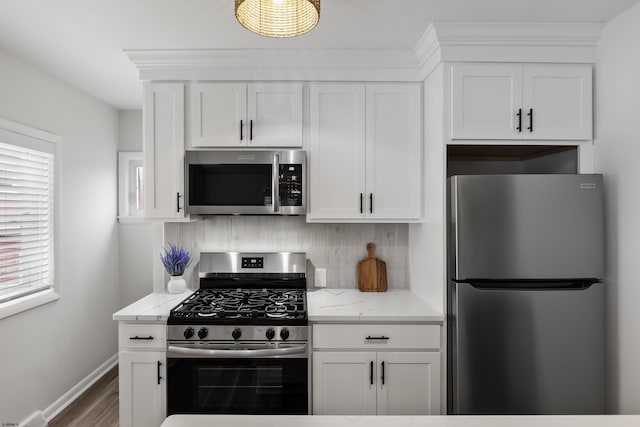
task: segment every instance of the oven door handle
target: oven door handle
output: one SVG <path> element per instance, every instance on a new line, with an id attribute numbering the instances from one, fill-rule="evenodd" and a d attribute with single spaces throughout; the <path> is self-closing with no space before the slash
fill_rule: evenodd
<path id="1" fill-rule="evenodd" d="M 296 346 L 280 348 L 241 350 L 231 350 L 209 349 L 192 348 L 177 346 L 168 346 L 168 352 L 167 357 L 180 356 L 180 355 L 197 356 L 217 358 L 229 357 L 244 358 L 266 357 L 273 356 L 278 356 L 296 354 L 302 354 L 306 352 L 306 345 L 299 346 Z"/>

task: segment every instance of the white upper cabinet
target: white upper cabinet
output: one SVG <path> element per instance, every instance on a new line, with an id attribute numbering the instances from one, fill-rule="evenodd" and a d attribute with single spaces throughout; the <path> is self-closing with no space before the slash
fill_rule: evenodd
<path id="1" fill-rule="evenodd" d="M 421 215 L 421 100 L 420 85 L 374 84 L 366 87 L 366 158 L 367 172 L 366 192 L 368 199 L 368 215 L 377 219 L 419 219 Z"/>
<path id="2" fill-rule="evenodd" d="M 528 66 L 523 69 L 523 129 L 522 134 L 524 139 L 549 139 L 588 140 L 592 138 L 592 71 L 590 66 Z"/>
<path id="3" fill-rule="evenodd" d="M 419 220 L 421 215 L 421 85 L 415 84 L 311 84 L 310 89 L 310 119 L 309 152 L 310 200 L 307 220 L 320 222 L 343 221 L 397 222 Z"/>
<path id="4" fill-rule="evenodd" d="M 364 201 L 365 171 L 365 86 L 356 84 L 311 84 L 310 89 L 310 134 L 308 160 L 310 202 L 308 218 L 337 219 L 359 217 Z"/>
<path id="5" fill-rule="evenodd" d="M 248 139 L 244 130 L 246 122 L 246 84 L 230 83 L 192 83 L 190 87 L 190 138 L 192 147 L 223 146 L 239 146 L 246 143 Z"/>
<path id="6" fill-rule="evenodd" d="M 191 83 L 190 88 L 190 144 L 192 148 L 207 147 L 302 147 L 303 84 L 299 83 Z"/>
<path id="7" fill-rule="evenodd" d="M 184 218 L 183 196 L 184 192 L 184 88 L 182 83 L 145 83 L 144 90 L 143 131 L 144 193 L 144 216 L 148 218 L 156 218 L 171 219 Z"/>
<path id="8" fill-rule="evenodd" d="M 521 67 L 514 66 L 474 65 L 455 65 L 452 69 L 452 77 L 451 105 L 452 109 L 451 122 L 452 127 L 451 134 L 452 139 L 509 139 L 520 138 L 517 128 L 518 122 L 516 115 L 522 103 L 522 74 Z"/>
<path id="9" fill-rule="evenodd" d="M 487 64 L 456 64 L 451 67 L 451 139 L 485 139 L 572 140 L 588 140 L 592 138 L 592 75 L 590 66 L 572 65 L 523 65 Z"/>

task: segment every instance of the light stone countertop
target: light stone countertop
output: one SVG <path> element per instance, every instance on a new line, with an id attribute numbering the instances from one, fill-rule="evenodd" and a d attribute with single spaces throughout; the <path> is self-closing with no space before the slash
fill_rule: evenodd
<path id="1" fill-rule="evenodd" d="M 310 416 L 300 415 L 274 415 L 270 416 L 258 415 L 172 415 L 163 422 L 161 427 L 311 427 L 636 427 L 640 425 L 640 415 L 613 415 L 551 416 L 538 415 L 520 416 L 341 416 L 319 415 Z"/>
<path id="2" fill-rule="evenodd" d="M 168 317 L 170 310 L 183 300 L 192 294 L 195 291 L 187 289 L 185 292 L 177 294 L 170 294 L 165 292 L 159 293 L 153 293 L 146 296 L 127 306 L 113 314 L 113 320 L 122 321 L 166 321 Z"/>
<path id="3" fill-rule="evenodd" d="M 310 322 L 365 321 L 402 322 L 406 321 L 417 322 L 443 322 L 444 316 L 409 290 L 395 290 L 384 292 L 361 292 L 357 289 L 319 289 L 307 293 L 307 300 L 308 318 Z M 166 321 L 170 310 L 194 292 L 188 289 L 186 292 L 178 294 L 160 293 L 152 293 L 114 313 L 113 319 L 119 321 Z"/>
<path id="4" fill-rule="evenodd" d="M 407 290 L 392 290 L 385 292 L 361 292 L 357 289 L 320 289 L 307 293 L 307 302 L 308 318 L 310 322 L 352 322 L 356 321 L 387 322 L 444 322 L 444 314 L 435 309 L 411 291 Z"/>

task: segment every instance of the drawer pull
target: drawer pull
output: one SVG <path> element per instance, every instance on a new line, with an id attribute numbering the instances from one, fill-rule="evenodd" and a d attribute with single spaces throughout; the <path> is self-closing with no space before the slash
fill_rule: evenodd
<path id="1" fill-rule="evenodd" d="M 390 338 L 385 336 L 381 336 L 377 337 L 368 336 L 364 339 L 369 340 L 389 340 Z"/>
<path id="2" fill-rule="evenodd" d="M 136 335 L 136 336 L 131 337 L 128 339 L 133 340 L 152 340 L 154 339 L 153 336 L 151 336 L 141 337 Z"/>

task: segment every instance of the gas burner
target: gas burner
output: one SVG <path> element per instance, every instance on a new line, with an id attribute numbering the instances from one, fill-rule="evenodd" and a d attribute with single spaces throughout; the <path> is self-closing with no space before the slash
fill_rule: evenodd
<path id="1" fill-rule="evenodd" d="M 200 289 L 172 310 L 169 320 L 173 324 L 194 322 L 209 323 L 217 323 L 268 324 L 275 321 L 283 322 L 290 319 L 299 325 L 306 321 L 305 289 Z"/>
<path id="2" fill-rule="evenodd" d="M 288 312 L 287 307 L 278 303 L 274 303 L 276 304 L 269 305 L 265 307 L 265 312 L 267 317 L 277 318 L 281 318 L 287 316 Z"/>

